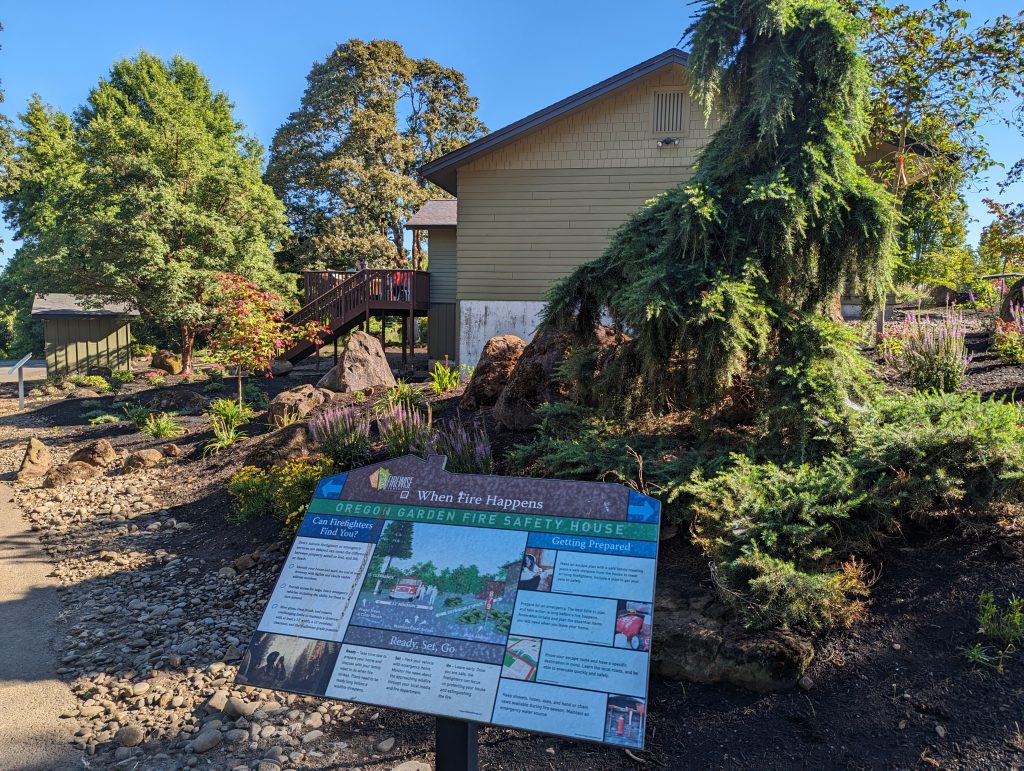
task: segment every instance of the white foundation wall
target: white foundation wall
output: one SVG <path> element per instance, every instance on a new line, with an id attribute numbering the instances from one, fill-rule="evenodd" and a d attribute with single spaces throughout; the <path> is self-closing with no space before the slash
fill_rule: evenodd
<path id="1" fill-rule="evenodd" d="M 539 301 L 460 300 L 459 305 L 459 363 L 476 366 L 484 346 L 491 337 L 510 334 L 518 336 L 528 343 L 532 340 L 538 326 L 541 312 L 546 303 Z"/>

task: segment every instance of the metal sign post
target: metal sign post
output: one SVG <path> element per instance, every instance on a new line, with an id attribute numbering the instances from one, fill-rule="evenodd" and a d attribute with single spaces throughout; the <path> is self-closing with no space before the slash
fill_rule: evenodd
<path id="1" fill-rule="evenodd" d="M 440 717 L 436 719 L 435 738 L 435 759 L 436 771 L 478 771 L 478 727 L 476 723 L 447 718 Z"/>
<path id="2" fill-rule="evenodd" d="M 21 360 L 8 369 L 8 375 L 13 374 L 16 370 L 18 374 L 19 409 L 24 409 L 25 392 L 24 389 L 24 373 L 23 366 L 28 362 L 33 353 L 28 353 Z"/>

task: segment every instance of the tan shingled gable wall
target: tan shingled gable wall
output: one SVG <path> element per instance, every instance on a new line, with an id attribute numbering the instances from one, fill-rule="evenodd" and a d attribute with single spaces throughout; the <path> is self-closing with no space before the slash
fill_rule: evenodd
<path id="1" fill-rule="evenodd" d="M 685 86 L 683 68 L 671 64 L 499 149 L 467 163 L 458 170 L 459 212 L 457 297 L 461 300 L 541 300 L 552 282 L 603 251 L 613 230 L 650 198 L 688 179 L 697 153 L 713 132 L 714 126 L 705 127 L 702 112 L 689 98 L 688 127 L 678 134 L 680 145 L 660 148 L 652 131 L 654 93 L 660 89 Z"/>

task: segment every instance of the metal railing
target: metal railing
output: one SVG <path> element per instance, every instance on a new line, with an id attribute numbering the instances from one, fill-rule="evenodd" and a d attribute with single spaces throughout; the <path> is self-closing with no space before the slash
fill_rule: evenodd
<path id="1" fill-rule="evenodd" d="M 19 409 L 24 409 L 25 398 L 24 379 L 24 366 L 32 357 L 32 352 L 25 355 L 22 359 L 8 369 L 8 375 L 14 374 L 16 370 L 18 373 Z"/>

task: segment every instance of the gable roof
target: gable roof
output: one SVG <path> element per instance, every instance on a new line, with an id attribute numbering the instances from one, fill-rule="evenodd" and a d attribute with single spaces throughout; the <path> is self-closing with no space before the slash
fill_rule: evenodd
<path id="1" fill-rule="evenodd" d="M 100 307 L 87 307 L 85 300 L 79 300 L 75 295 L 61 293 L 37 294 L 32 303 L 31 315 L 35 317 L 77 317 L 88 318 L 118 316 L 139 316 L 138 312 L 132 310 L 124 303 L 110 303 L 104 304 Z"/>
<path id="2" fill-rule="evenodd" d="M 429 199 L 406 221 L 406 229 L 441 228 L 455 228 L 457 224 L 457 199 Z"/>
<path id="3" fill-rule="evenodd" d="M 680 49 L 672 48 L 554 104 L 476 140 L 421 167 L 419 171 L 422 176 L 453 195 L 457 195 L 457 167 L 480 155 L 496 149 L 571 111 L 670 64 L 686 65 L 689 56 Z"/>

